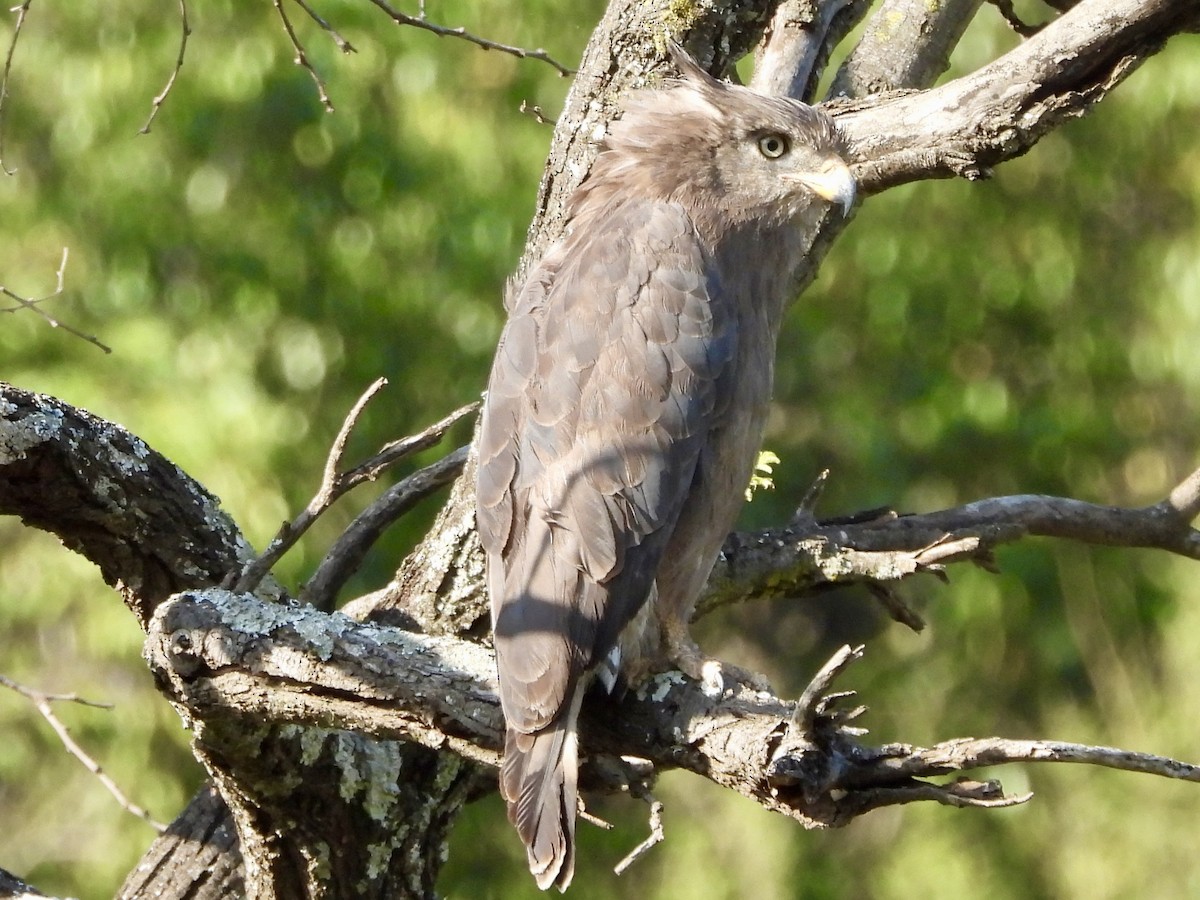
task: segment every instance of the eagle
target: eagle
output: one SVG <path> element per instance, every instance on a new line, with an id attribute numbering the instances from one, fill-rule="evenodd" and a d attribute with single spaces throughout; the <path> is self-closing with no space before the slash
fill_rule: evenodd
<path id="1" fill-rule="evenodd" d="M 762 435 L 772 389 L 774 356 L 781 318 L 805 267 L 804 248 L 831 209 L 850 210 L 856 190 L 838 131 L 828 115 L 813 107 L 714 79 L 674 44 L 670 53 L 681 74 L 658 89 L 633 92 L 603 140 L 592 170 L 568 201 L 566 234 L 519 283 L 510 284 L 509 315 L 493 362 L 478 436 L 477 527 L 483 549 L 506 736 L 499 786 L 539 887 L 567 889 L 574 871 L 579 711 L 589 684 L 632 683 L 656 667 L 674 666 L 718 692 L 723 684 L 720 663 L 706 658 L 688 634 L 693 607 L 742 504 Z"/>

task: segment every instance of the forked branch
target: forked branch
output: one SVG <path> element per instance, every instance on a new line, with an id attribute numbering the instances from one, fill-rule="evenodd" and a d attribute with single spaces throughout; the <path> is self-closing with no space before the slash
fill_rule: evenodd
<path id="1" fill-rule="evenodd" d="M 994 569 L 993 552 L 998 546 L 1032 536 L 1068 539 L 1090 544 L 1161 549 L 1193 559 L 1200 559 L 1200 531 L 1191 524 L 1200 514 L 1200 468 L 1181 481 L 1162 501 L 1147 507 L 1123 508 L 1046 495 L 1021 495 L 983 499 L 958 507 L 924 514 L 900 515 L 885 511 L 861 520 L 818 522 L 806 514 L 783 528 L 730 535 L 695 614 L 699 616 L 725 605 L 772 596 L 794 596 L 831 584 L 896 582 L 918 574 L 940 574 L 950 563 L 967 562 Z"/>
<path id="2" fill-rule="evenodd" d="M 453 425 L 479 408 L 477 402 L 462 407 L 417 434 L 389 443 L 367 460 L 351 468 L 344 468 L 346 449 L 351 434 L 370 402 L 388 382 L 381 378 L 370 385 L 345 418 L 328 454 L 320 487 L 305 509 L 291 521 L 285 522 L 262 554 L 248 564 L 237 579 L 230 582 L 233 589 L 241 592 L 254 590 L 258 583 L 329 507 L 352 489 L 376 478 L 391 465 L 436 444 Z M 441 462 L 412 476 L 391 489 L 354 523 L 305 589 L 305 599 L 325 609 L 333 593 L 353 572 L 371 544 L 379 537 L 384 528 L 415 503 L 455 477 L 465 461 L 465 452 L 461 452 L 448 464 Z"/>
<path id="3" fill-rule="evenodd" d="M 264 604 L 251 596 L 213 590 L 181 594 L 159 608 L 147 637 L 147 657 L 161 684 L 213 734 L 251 720 L 354 730 L 378 738 L 403 740 L 450 750 L 480 764 L 498 766 L 503 727 L 490 650 L 471 642 L 355 623 L 311 609 Z M 688 769 L 812 827 L 840 826 L 871 809 L 922 800 L 960 806 L 1003 806 L 1023 802 L 1029 797 L 1006 795 L 995 782 L 929 783 L 925 779 L 980 767 L 1020 762 L 1073 762 L 1200 782 L 1200 767 L 1161 756 L 1054 741 L 961 738 L 924 748 L 904 744 L 866 745 L 863 729 L 852 725 L 865 710 L 838 708 L 853 692 L 829 692 L 833 682 L 862 652 L 844 647 L 821 671 L 798 703 L 744 688 L 715 700 L 678 672 L 663 672 L 623 700 L 619 712 L 593 708 L 585 717 L 583 741 L 591 753 L 645 759 L 659 767 Z"/>

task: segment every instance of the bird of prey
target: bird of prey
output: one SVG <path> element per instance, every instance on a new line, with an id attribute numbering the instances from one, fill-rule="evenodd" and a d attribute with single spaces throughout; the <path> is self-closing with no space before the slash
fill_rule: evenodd
<path id="1" fill-rule="evenodd" d="M 668 662 L 720 689 L 721 665 L 704 657 L 687 633 L 690 614 L 743 501 L 771 395 L 774 351 L 782 314 L 806 264 L 802 253 L 832 204 L 848 211 L 856 190 L 834 125 L 825 113 L 801 103 L 717 81 L 675 46 L 671 50 L 683 77 L 629 97 L 621 119 L 611 126 L 589 176 L 568 201 L 568 232 L 520 284 L 510 285 L 509 314 L 491 372 L 478 441 L 477 527 L 484 550 L 506 737 L 500 787 L 539 886 L 566 889 L 573 875 L 578 761 L 577 720 L 586 687 L 598 678 L 607 688 Z"/>

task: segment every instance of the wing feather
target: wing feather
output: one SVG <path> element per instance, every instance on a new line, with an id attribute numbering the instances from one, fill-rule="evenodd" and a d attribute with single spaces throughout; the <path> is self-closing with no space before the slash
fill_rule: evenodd
<path id="1" fill-rule="evenodd" d="M 562 713 L 580 676 L 613 650 L 621 631 L 650 595 L 661 554 L 686 499 L 702 445 L 714 421 L 716 381 L 733 356 L 734 324 L 693 226 L 681 206 L 633 198 L 582 224 L 531 276 L 515 296 L 491 376 L 479 439 L 478 528 L 487 555 L 503 706 L 509 727 L 528 734 L 544 728 Z"/>

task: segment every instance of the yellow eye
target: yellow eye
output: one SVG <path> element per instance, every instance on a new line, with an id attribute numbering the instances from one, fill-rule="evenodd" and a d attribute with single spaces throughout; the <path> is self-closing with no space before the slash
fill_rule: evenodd
<path id="1" fill-rule="evenodd" d="M 758 148 L 764 157 L 771 159 L 778 159 L 789 151 L 789 141 L 784 135 L 778 134 L 768 134 L 758 139 Z"/>

